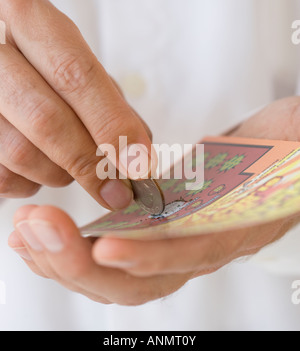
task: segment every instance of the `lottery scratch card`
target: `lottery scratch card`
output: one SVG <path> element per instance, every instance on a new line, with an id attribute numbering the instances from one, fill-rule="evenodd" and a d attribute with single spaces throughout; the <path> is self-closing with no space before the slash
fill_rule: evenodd
<path id="1" fill-rule="evenodd" d="M 138 205 L 134 203 L 123 211 L 109 213 L 93 223 L 81 228 L 82 236 L 110 236 L 137 239 L 161 239 L 184 236 L 206 234 L 252 226 L 273 221 L 277 219 L 284 218 L 300 212 L 300 143 L 296 142 L 278 141 L 224 137 L 208 137 L 201 142 L 204 146 L 204 184 L 199 190 L 186 190 L 186 179 L 171 179 L 158 181 L 164 193 L 166 205 L 165 211 L 160 216 L 152 216 L 143 211 Z"/>

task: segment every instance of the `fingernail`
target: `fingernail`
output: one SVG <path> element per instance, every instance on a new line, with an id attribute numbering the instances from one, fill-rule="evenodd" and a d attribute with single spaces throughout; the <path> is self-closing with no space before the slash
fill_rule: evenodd
<path id="1" fill-rule="evenodd" d="M 100 195 L 110 208 L 117 210 L 126 208 L 132 201 L 133 199 L 133 193 L 131 189 L 127 186 L 125 184 L 122 180 L 116 179 L 112 180 L 110 180 L 104 183 L 100 190 Z"/>
<path id="2" fill-rule="evenodd" d="M 28 261 L 32 261 L 32 258 L 28 252 L 26 248 L 14 248 L 13 250 L 22 258 Z"/>
<path id="3" fill-rule="evenodd" d="M 145 145 L 141 144 L 130 144 L 121 151 L 119 157 L 119 170 L 123 175 L 128 176 L 131 180 L 145 179 L 149 178 L 151 171 L 151 162 L 148 151 Z"/>
<path id="4" fill-rule="evenodd" d="M 45 249 L 52 253 L 57 253 L 61 252 L 64 248 L 64 244 L 60 234 L 57 228 L 51 223 L 45 221 L 39 220 L 30 220 L 29 223 L 30 227 L 32 230 L 34 234 Z"/>
<path id="5" fill-rule="evenodd" d="M 16 228 L 19 233 L 22 237 L 25 242 L 34 250 L 39 252 L 43 251 L 43 247 L 34 234 L 30 226 L 29 225 L 28 221 L 22 221 L 16 224 Z"/>
<path id="6" fill-rule="evenodd" d="M 32 220 L 30 221 L 25 221 L 19 222 L 16 226 L 16 228 L 22 237 L 29 246 L 34 250 L 38 252 L 42 252 L 45 249 L 53 253 L 58 252 L 62 250 L 64 246 L 59 234 L 52 224 L 44 221 L 38 220 Z"/>

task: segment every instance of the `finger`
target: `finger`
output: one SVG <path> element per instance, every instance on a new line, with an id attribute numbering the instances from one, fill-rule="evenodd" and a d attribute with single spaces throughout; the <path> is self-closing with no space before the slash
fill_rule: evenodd
<path id="1" fill-rule="evenodd" d="M 160 274 L 185 273 L 210 268 L 218 264 L 221 260 L 225 263 L 224 259 L 233 252 L 229 248 L 225 248 L 225 244 L 212 235 L 179 239 L 169 239 L 158 241 L 135 241 L 119 239 L 109 239 L 107 238 L 101 239 L 94 245 L 93 254 L 93 258 L 98 264 L 109 267 L 124 269 L 131 274 L 138 276 L 152 276 Z"/>
<path id="2" fill-rule="evenodd" d="M 192 237 L 149 241 L 127 240 L 121 239 L 103 238 L 97 241 L 94 245 L 92 254 L 95 261 L 104 266 L 124 269 L 131 274 L 138 276 L 151 276 L 159 274 L 168 274 L 194 272 L 211 272 L 216 270 L 239 257 L 256 253 L 263 247 L 277 240 L 299 220 L 299 214 L 297 217 L 287 221 L 280 220 L 255 227 L 247 228 L 241 228 L 234 231 L 211 234 Z"/>
<path id="3" fill-rule="evenodd" d="M 136 111 L 132 108 L 132 110 L 139 119 L 143 125 L 147 133 L 150 140 L 152 141 L 153 139 L 153 135 L 148 125 L 147 124 Z M 115 87 L 118 91 L 121 97 L 124 98 L 124 95 L 122 90 L 118 84 L 114 79 L 115 78 L 110 77 Z"/>
<path id="4" fill-rule="evenodd" d="M 0 198 L 25 198 L 30 197 L 36 194 L 40 190 L 40 185 L 32 182 L 12 172 L 2 165 L 0 163 Z"/>
<path id="5" fill-rule="evenodd" d="M 75 179 L 101 204 L 110 209 L 120 209 L 127 206 L 132 200 L 132 190 L 120 180 L 100 181 L 97 176 L 96 169 L 99 158 L 96 154 L 97 147 L 87 131 L 74 113 L 49 86 L 33 68 L 28 63 L 23 56 L 8 44 L 0 47 L 0 112 L 29 140 L 53 162 L 65 170 Z"/>
<path id="6" fill-rule="evenodd" d="M 97 265 L 93 260 L 91 256 L 92 245 L 90 241 L 81 237 L 79 231 L 72 220 L 63 212 L 53 207 L 46 206 L 34 209 L 30 214 L 27 221 L 31 229 L 31 233 L 43 245 L 48 261 L 62 280 L 75 285 L 79 288 L 84 289 L 97 296 L 102 296 L 108 300 L 117 303 L 127 305 L 136 305 L 165 296 L 175 291 L 185 283 L 189 279 L 190 275 L 178 275 L 160 276 L 148 278 L 137 278 L 127 274 L 119 270 L 111 269 Z"/>
<path id="7" fill-rule="evenodd" d="M 61 168 L 52 162 L 37 148 L 1 115 L 0 116 L 0 162 L 11 171 L 22 176 L 27 179 L 32 181 L 32 182 L 48 186 L 65 186 L 71 183 L 73 179 L 70 175 Z"/>
<path id="8" fill-rule="evenodd" d="M 20 236 L 17 232 L 18 231 L 14 231 L 9 237 L 8 240 L 8 244 L 14 251 L 18 256 L 22 258 L 27 265 L 31 270 L 34 273 L 44 278 L 48 278 L 37 265 L 36 265 L 31 256 Z"/>
<path id="9" fill-rule="evenodd" d="M 206 271 L 212 271 L 225 265 L 234 259 L 241 256 L 245 251 L 250 252 L 250 250 L 254 251 L 270 242 L 275 235 L 279 225 L 275 224 L 271 227 L 269 226 L 264 228 L 260 227 L 257 231 L 258 235 L 252 235 L 252 240 L 249 239 L 252 233 L 247 229 L 241 229 L 237 231 L 220 233 L 184 238 L 180 238 L 150 241 L 144 241 L 104 238 L 97 241 L 93 248 L 93 256 L 95 261 L 99 264 L 104 265 L 109 267 L 122 268 L 131 274 L 139 276 L 150 276 L 160 274 L 167 274 Z M 122 266 L 125 261 L 128 267 Z"/>
<path id="10" fill-rule="evenodd" d="M 28 217 L 33 210 L 38 207 L 34 205 L 28 205 L 23 207 L 16 212 L 14 216 L 14 222 L 16 230 L 15 230 L 17 234 L 22 242 L 31 259 L 31 266 L 36 266 L 41 273 L 40 276 L 46 277 L 52 279 L 58 278 L 56 274 L 45 258 L 42 254 L 42 247 L 38 240 L 32 236 L 28 235 L 28 231 L 26 227 L 26 221 Z M 34 250 L 31 249 L 33 246 Z"/>
<path id="11" fill-rule="evenodd" d="M 32 271 L 34 273 L 44 278 L 50 279 L 49 274 L 45 273 L 46 269 L 41 269 L 34 261 L 31 253 L 26 242 L 22 237 L 20 233 L 16 229 L 10 236 L 8 240 L 8 245 L 24 260 L 27 265 Z M 28 205 L 23 207 L 17 211 L 14 217 L 14 222 L 17 223 L 24 221 L 28 216 L 31 211 L 37 207 L 36 205 Z"/>
<path id="12" fill-rule="evenodd" d="M 12 24 L 12 31 L 13 37 L 19 49 L 47 81 L 54 90 L 69 104 L 79 117 L 87 129 L 97 145 L 106 144 L 112 144 L 117 151 L 125 146 L 119 144 L 119 136 L 126 136 L 129 144 L 144 144 L 148 152 L 143 155 L 147 162 L 147 174 L 151 173 L 151 141 L 142 123 L 116 89 L 109 76 L 93 54 L 77 28 L 65 15 L 60 12 L 48 1 L 19 1 L 8 7 L 8 13 L 18 13 Z M 118 157 L 118 152 L 116 162 L 119 169 L 126 170 L 127 165 L 122 156 Z M 156 167 L 157 160 L 154 156 L 152 167 Z M 134 178 L 135 174 L 124 174 Z M 43 26 L 35 25 L 42 22 Z"/>
<path id="13" fill-rule="evenodd" d="M 37 238 L 28 233 L 28 226 L 25 224 L 32 211 L 38 207 L 33 205 L 29 205 L 23 207 L 16 212 L 14 218 L 14 222 L 17 229 L 9 238 L 9 246 L 13 248 L 17 254 L 23 258 L 30 269 L 36 274 L 42 277 L 55 280 L 66 288 L 75 292 L 83 294 L 92 300 L 106 304 L 110 304 L 110 301 L 89 292 L 84 289 L 65 281 L 59 277 L 48 262 L 47 258 L 43 253 L 43 249 L 42 245 Z"/>

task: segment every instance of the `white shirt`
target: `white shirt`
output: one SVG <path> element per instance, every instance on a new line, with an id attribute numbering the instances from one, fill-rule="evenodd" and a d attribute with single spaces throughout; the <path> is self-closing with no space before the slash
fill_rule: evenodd
<path id="1" fill-rule="evenodd" d="M 298 60 L 299 48 L 291 43 L 292 22 L 300 17 L 298 10 L 299 0 L 78 0 L 55 0 L 54 4 L 73 19 L 106 69 L 122 87 L 129 102 L 148 123 L 153 132 L 156 143 L 195 143 L 206 135 L 217 135 L 240 122 L 255 110 L 279 98 L 296 94 L 298 83 Z M 74 184 L 66 189 L 44 189 L 31 200 L 8 200 L 1 206 L 0 279 L 7 284 L 7 304 L 0 307 L 0 329 L 27 330 L 131 330 L 209 330 L 298 329 L 300 324 L 299 307 L 291 304 L 291 285 L 293 280 L 300 279 L 300 263 L 298 229 L 252 258 L 238 263 L 232 263 L 215 274 L 194 280 L 170 297 L 138 307 L 103 306 L 66 290 L 55 283 L 35 276 L 7 246 L 7 237 L 12 230 L 12 216 L 16 208 L 28 203 L 48 203 L 64 208 L 81 226 L 105 213 L 78 185 Z"/>

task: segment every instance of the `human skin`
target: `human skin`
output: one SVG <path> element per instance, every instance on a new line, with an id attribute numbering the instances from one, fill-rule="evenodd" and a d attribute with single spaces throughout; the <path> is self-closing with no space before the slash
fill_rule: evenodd
<path id="1" fill-rule="evenodd" d="M 128 144 L 143 144 L 151 154 L 151 137 L 145 124 L 125 100 L 114 82 L 92 52 L 73 22 L 46 0 L 0 0 L 0 19 L 6 23 L 6 43 L 0 46 L 0 197 L 5 198 L 29 197 L 36 193 L 42 185 L 53 187 L 65 186 L 76 180 L 96 201 L 107 209 L 114 210 L 126 207 L 132 200 L 133 195 L 129 180 L 100 180 L 95 171 L 96 166 L 100 160 L 96 154 L 98 145 L 110 144 L 120 151 L 119 136 L 127 136 Z M 145 154 L 147 158 L 148 170 L 152 164 L 149 156 Z M 122 163 L 120 157 L 116 162 L 117 169 Z"/>
<path id="2" fill-rule="evenodd" d="M 0 169 L 0 195 L 8 198 L 32 196 L 43 185 L 58 187 L 67 185 L 75 179 L 93 198 L 103 206 L 112 210 L 125 207 L 133 198 L 128 182 L 102 182 L 96 176 L 95 168 L 100 159 L 96 155 L 97 145 L 105 143 L 116 145 L 119 135 L 127 135 L 129 144 L 142 143 L 150 150 L 151 140 L 149 130 L 124 99 L 119 89 L 93 54 L 76 27 L 67 17 L 58 11 L 47 0 L 0 0 L 0 15 L 7 25 L 7 44 L 0 46 Z M 15 230 L 9 237 L 9 246 L 18 253 L 33 272 L 41 276 L 55 280 L 68 289 L 78 292 L 98 302 L 126 305 L 139 305 L 171 294 L 191 279 L 217 270 L 238 257 L 254 254 L 267 245 L 281 237 L 299 221 L 299 216 L 257 227 L 205 236 L 147 242 L 104 238 L 95 240 L 82 238 L 74 222 L 66 213 L 55 207 L 30 205 L 23 207 L 14 215 Z M 292 97 L 272 104 L 233 130 L 233 136 L 300 141 L 300 98 Z"/>
<path id="3" fill-rule="evenodd" d="M 108 238 L 92 239 L 82 238 L 74 222 L 66 213 L 55 207 L 31 205 L 23 207 L 17 211 L 14 218 L 15 230 L 9 238 L 9 246 L 17 252 L 33 272 L 41 276 L 52 279 L 69 289 L 80 293 L 95 301 L 108 304 L 113 303 L 124 305 L 140 305 L 152 300 L 170 295 L 191 279 L 216 271 L 236 258 L 255 254 L 266 246 L 282 237 L 300 221 L 300 214 L 260 226 L 227 232 L 191 237 L 149 241 Z M 300 97 L 291 97 L 273 103 L 247 120 L 232 131 L 231 136 L 300 141 Z"/>

